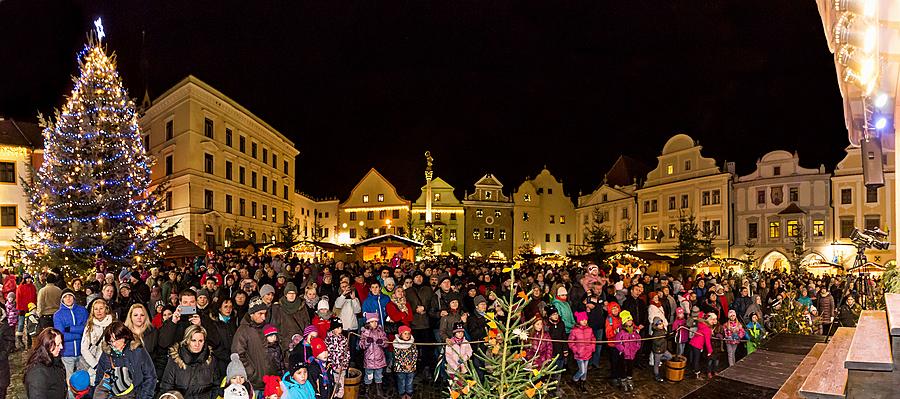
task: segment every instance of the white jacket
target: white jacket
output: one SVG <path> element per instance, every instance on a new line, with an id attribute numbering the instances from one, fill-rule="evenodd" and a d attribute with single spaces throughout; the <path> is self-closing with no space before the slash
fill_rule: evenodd
<path id="1" fill-rule="evenodd" d="M 90 376 L 91 383 L 95 380 L 95 373 L 97 364 L 102 353 L 102 336 L 105 328 L 111 324 L 113 320 L 112 316 L 108 314 L 105 318 L 101 320 L 93 319 L 89 331 L 85 328 L 85 333 L 81 342 L 81 358 L 82 365 L 81 369 L 87 370 Z"/>
<path id="2" fill-rule="evenodd" d="M 355 331 L 359 328 L 357 316 L 361 311 L 361 306 L 358 298 L 352 298 L 348 299 L 343 295 L 339 295 L 335 302 L 335 309 L 340 309 L 339 316 L 342 322 L 342 326 L 344 330 Z"/>
<path id="3" fill-rule="evenodd" d="M 663 308 L 651 304 L 648 307 L 648 319 L 651 325 L 655 317 L 659 317 L 662 321 L 665 330 L 668 326 L 668 322 Z"/>

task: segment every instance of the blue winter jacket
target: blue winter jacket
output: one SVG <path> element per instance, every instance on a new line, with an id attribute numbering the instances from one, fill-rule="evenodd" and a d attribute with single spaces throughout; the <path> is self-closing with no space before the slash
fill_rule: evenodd
<path id="1" fill-rule="evenodd" d="M 126 346 L 121 354 L 114 354 L 111 350 L 108 345 L 104 345 L 104 350 L 99 359 L 94 384 L 96 386 L 103 383 L 104 375 L 114 367 L 127 367 L 130 372 L 135 394 L 135 399 L 153 399 L 158 381 L 154 364 L 149 354 L 143 347 L 136 343 L 130 342 Z"/>
<path id="2" fill-rule="evenodd" d="M 383 327 L 385 319 L 387 316 L 386 309 L 386 305 L 390 302 L 390 298 L 383 294 L 374 295 L 370 293 L 362 304 L 362 313 L 377 313 L 379 316 L 379 325 Z"/>
<path id="3" fill-rule="evenodd" d="M 63 349 L 59 356 L 63 357 L 75 357 L 80 356 L 82 336 L 85 328 L 88 315 L 86 308 L 76 303 L 70 308 L 63 303 L 53 317 L 53 323 L 55 328 L 62 332 L 63 336 Z"/>

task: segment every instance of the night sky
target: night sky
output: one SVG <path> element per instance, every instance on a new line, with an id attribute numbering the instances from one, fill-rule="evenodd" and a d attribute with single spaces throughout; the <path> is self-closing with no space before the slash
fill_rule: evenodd
<path id="1" fill-rule="evenodd" d="M 737 163 L 738 173 L 750 173 L 761 155 L 776 148 L 799 152 L 802 166 L 833 169 L 847 143 L 835 70 L 815 1 L 756 0 L 636 1 L 463 1 L 351 2 L 343 1 L 249 2 L 195 1 L 66 1 L 0 0 L 0 115 L 33 121 L 38 111 L 50 114 L 72 87 L 70 76 L 78 72 L 75 58 L 95 17 L 103 17 L 109 48 L 117 53 L 119 67 L 132 96 L 139 99 L 147 86 L 153 99 L 190 73 L 212 85 L 294 140 L 301 154 L 298 160 L 298 189 L 315 195 L 345 198 L 355 183 L 374 165 L 409 199 L 415 200 L 423 182 L 424 150 L 434 153 L 436 174 L 456 187 L 460 196 L 484 173 L 493 172 L 505 185 L 508 193 L 546 164 L 572 195 L 593 190 L 619 154 L 631 155 L 653 166 L 666 138 L 681 131 L 700 141 L 705 155 Z"/>

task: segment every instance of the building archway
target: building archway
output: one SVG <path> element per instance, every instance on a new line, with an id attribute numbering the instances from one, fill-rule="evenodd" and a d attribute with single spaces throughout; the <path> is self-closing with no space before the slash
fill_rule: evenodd
<path id="1" fill-rule="evenodd" d="M 205 234 L 205 240 L 207 249 L 214 250 L 216 247 L 216 237 L 214 228 L 210 224 L 206 224 L 204 228 Z"/>
<path id="2" fill-rule="evenodd" d="M 224 247 L 226 248 L 230 247 L 234 239 L 234 236 L 232 231 L 230 228 L 226 228 L 224 234 Z"/>
<path id="3" fill-rule="evenodd" d="M 767 271 L 785 270 L 790 272 L 791 267 L 789 258 L 781 252 L 776 250 L 773 250 L 764 256 L 760 262 L 759 265 L 760 270 Z"/>

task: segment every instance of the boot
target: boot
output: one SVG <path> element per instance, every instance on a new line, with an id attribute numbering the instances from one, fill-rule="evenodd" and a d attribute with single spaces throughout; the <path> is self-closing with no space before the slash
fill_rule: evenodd
<path id="1" fill-rule="evenodd" d="M 376 389 L 377 397 L 383 399 L 387 398 L 386 397 L 383 389 L 382 383 L 376 383 Z"/>
<path id="2" fill-rule="evenodd" d="M 611 381 L 612 385 L 615 387 L 620 387 L 621 385 L 621 380 L 616 378 L 613 378 Z"/>
<path id="3" fill-rule="evenodd" d="M 632 377 L 627 377 L 626 381 L 627 391 L 630 392 L 634 390 L 633 382 Z"/>
<path id="4" fill-rule="evenodd" d="M 665 380 L 658 374 L 656 374 L 655 377 L 655 381 L 658 382 L 662 382 Z"/>
<path id="5" fill-rule="evenodd" d="M 585 385 L 585 381 L 583 379 L 579 384 L 579 389 L 581 393 L 587 393 L 588 391 Z"/>

